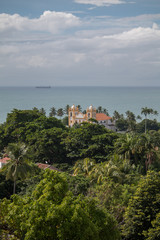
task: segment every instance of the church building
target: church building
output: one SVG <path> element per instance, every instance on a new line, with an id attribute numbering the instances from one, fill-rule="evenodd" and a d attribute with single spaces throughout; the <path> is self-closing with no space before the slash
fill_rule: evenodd
<path id="1" fill-rule="evenodd" d="M 111 130 L 115 131 L 115 122 L 113 122 L 111 117 L 108 116 L 104 113 L 96 113 L 96 107 L 95 109 L 92 105 L 88 107 L 85 114 L 81 113 L 78 108 L 74 104 L 73 106 L 69 108 L 68 119 L 68 123 L 71 128 L 75 123 L 79 124 L 83 122 L 90 122 L 90 119 L 95 119 L 100 125 L 104 125 L 107 128 Z"/>

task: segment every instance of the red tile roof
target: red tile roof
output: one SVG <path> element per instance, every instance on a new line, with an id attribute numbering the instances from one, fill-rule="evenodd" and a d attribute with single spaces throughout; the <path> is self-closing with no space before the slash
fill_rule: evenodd
<path id="1" fill-rule="evenodd" d="M 99 121 L 109 120 L 112 119 L 112 118 L 103 113 L 96 113 L 96 120 Z"/>
<path id="2" fill-rule="evenodd" d="M 0 159 L 1 164 L 2 163 L 6 163 L 11 159 L 7 157 L 6 157 L 2 159 Z"/>
<path id="3" fill-rule="evenodd" d="M 46 169 L 50 167 L 51 166 L 47 164 L 37 163 L 37 166 L 42 169 Z"/>
<path id="4" fill-rule="evenodd" d="M 36 164 L 40 169 L 44 169 L 44 170 L 49 168 L 51 170 L 60 171 L 60 172 L 62 171 L 50 165 L 41 163 L 36 163 Z"/>

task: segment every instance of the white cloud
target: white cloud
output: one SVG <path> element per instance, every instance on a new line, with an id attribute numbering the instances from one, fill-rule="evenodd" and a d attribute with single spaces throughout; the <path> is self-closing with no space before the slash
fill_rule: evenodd
<path id="1" fill-rule="evenodd" d="M 154 23 L 153 22 L 152 28 L 158 30 L 156 29 L 160 29 L 159 28 L 158 24 Z"/>
<path id="2" fill-rule="evenodd" d="M 88 4 L 98 6 L 98 7 L 103 6 L 109 6 L 115 4 L 121 4 L 125 3 L 125 1 L 117 0 L 75 0 L 76 3 L 84 4 Z"/>
<path id="3" fill-rule="evenodd" d="M 104 36 L 104 38 L 120 40 L 121 41 L 127 41 L 129 43 L 133 44 L 133 40 L 134 41 L 137 43 L 145 42 L 148 41 L 148 42 L 152 40 L 160 40 L 160 30 L 158 30 L 158 26 L 156 23 L 156 29 L 154 24 L 152 28 L 143 28 L 141 27 L 132 29 L 128 31 L 118 34 L 117 34 L 110 36 Z"/>
<path id="4" fill-rule="evenodd" d="M 103 85 L 113 85 L 119 82 L 126 84 L 136 78 L 139 85 L 139 79 L 159 78 L 160 70 L 160 30 L 156 21 L 160 16 L 156 15 L 149 16 L 149 22 L 145 28 L 142 23 L 147 19 L 147 15 L 139 16 L 132 18 L 118 19 L 114 20 L 109 17 L 96 19 L 87 19 L 81 20 L 73 15 L 64 13 L 57 13 L 47 11 L 37 19 L 30 19 L 21 17 L 17 14 L 4 16 L 0 15 L 0 23 L 1 36 L 5 36 L 6 31 L 7 37 L 1 37 L 0 56 L 1 79 L 11 79 L 13 75 L 16 81 L 27 80 L 29 85 L 34 85 L 30 79 L 36 78 L 38 80 L 51 79 L 50 85 L 54 79 L 59 79 L 58 85 L 80 85 L 80 80 L 82 85 L 88 84 Z M 66 35 L 64 30 L 69 27 L 73 27 L 78 26 L 74 31 L 69 31 Z M 131 23 L 135 22 L 136 27 Z M 16 34 L 13 34 L 14 30 Z"/>
<path id="5" fill-rule="evenodd" d="M 79 18 L 70 13 L 59 12 L 49 11 L 45 11 L 40 17 L 35 19 L 31 19 L 24 17 L 21 16 L 17 14 L 11 15 L 3 13 L 4 14 L 0 14 L 0 32 L 13 31 L 15 30 L 20 31 L 41 31 L 53 33 L 57 33 L 62 30 L 73 27 L 77 26 L 81 23 L 80 22 Z"/>
<path id="6" fill-rule="evenodd" d="M 157 58 L 160 51 L 159 47 L 160 37 L 160 30 L 156 28 L 143 28 L 139 27 L 117 34 L 110 35 L 89 37 L 89 38 L 81 36 L 69 36 L 63 39 L 52 39 L 52 40 L 40 43 L 34 41 L 26 44 L 26 42 L 18 43 L 11 43 L 3 45 L 0 49 L 1 56 L 4 56 L 1 64 L 3 64 L 4 59 L 12 64 L 12 63 L 16 65 L 16 68 L 25 68 L 38 67 L 46 69 L 71 68 L 80 63 L 84 64 L 89 63 L 99 64 L 102 66 L 110 65 L 116 61 L 126 60 L 133 56 L 132 61 L 136 62 L 137 60 L 143 64 L 143 61 L 148 59 L 149 62 L 149 56 L 150 54 L 153 62 L 157 62 Z M 149 54 L 146 59 L 146 53 Z"/>

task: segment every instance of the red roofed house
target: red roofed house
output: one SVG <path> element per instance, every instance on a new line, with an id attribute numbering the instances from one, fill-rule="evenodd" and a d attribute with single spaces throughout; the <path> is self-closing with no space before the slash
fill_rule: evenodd
<path id="1" fill-rule="evenodd" d="M 111 120 L 113 119 L 112 118 L 103 113 L 96 113 L 96 120 L 97 120 L 99 124 L 103 125 L 107 128 L 114 131 L 116 130 L 115 126 L 115 122 Z"/>
<path id="2" fill-rule="evenodd" d="M 7 165 L 7 162 L 11 159 L 7 157 L 6 157 L 2 159 L 0 159 L 0 168 L 2 168 L 6 163 Z"/>
<path id="3" fill-rule="evenodd" d="M 81 113 L 78 108 L 77 106 L 76 108 L 74 104 L 73 106 L 69 108 L 69 112 L 68 117 L 69 126 L 71 127 L 76 123 L 80 124 L 80 123 L 88 121 L 92 118 L 93 119 L 97 120 L 99 124 L 103 125 L 107 128 L 111 130 L 116 131 L 115 125 L 115 121 L 112 121 L 112 118 L 108 116 L 104 113 L 96 113 L 96 108 L 95 108 L 92 106 L 88 107 L 86 111 L 86 114 Z"/>
<path id="4" fill-rule="evenodd" d="M 37 168 L 44 169 L 42 170 L 48 169 L 61 172 L 62 171 L 48 164 L 38 163 L 35 164 L 39 167 Z"/>

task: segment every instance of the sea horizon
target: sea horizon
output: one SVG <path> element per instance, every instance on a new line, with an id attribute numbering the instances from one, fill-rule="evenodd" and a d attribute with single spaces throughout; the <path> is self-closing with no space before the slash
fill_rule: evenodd
<path id="1" fill-rule="evenodd" d="M 18 88 L 16 87 L 25 88 L 35 88 L 40 86 L 45 87 L 47 86 L 48 88 L 48 86 L 52 88 L 55 87 L 63 87 L 67 88 L 74 87 L 88 87 L 92 88 L 97 87 L 115 88 L 158 88 L 156 87 L 160 88 L 160 86 L 156 85 L 158 86 L 148 86 L 150 85 L 145 86 L 141 85 L 143 86 L 126 86 L 128 85 L 120 86 L 111 86 L 113 85 L 109 86 L 101 85 L 94 86 L 86 85 L 87 86 L 83 85 L 82 86 L 80 85 L 55 85 L 57 86 L 53 85 L 49 85 L 49 84 L 47 85 L 35 85 L 31 86 L 33 85 L 24 86 L 20 85 L 15 86 L 9 85 L 11 86 L 0 86 L 0 88 Z"/>
<path id="2" fill-rule="evenodd" d="M 48 117 L 50 109 L 54 106 L 57 109 L 62 107 L 63 109 L 67 104 L 72 105 L 81 105 L 84 111 L 88 106 L 92 105 L 97 108 L 99 106 L 106 108 L 111 116 L 115 110 L 121 113 L 125 114 L 125 112 L 129 110 L 133 112 L 136 116 L 141 114 L 141 108 L 144 107 L 152 108 L 158 111 L 159 115 L 158 117 L 150 116 L 150 120 L 155 118 L 160 122 L 160 86 L 52 86 L 49 88 L 45 88 L 45 86 L 51 86 L 49 85 L 39 85 L 35 86 L 0 86 L 0 123 L 5 122 L 8 112 L 9 114 L 14 108 L 23 110 L 32 109 L 35 107 L 39 108 L 44 108 Z"/>

